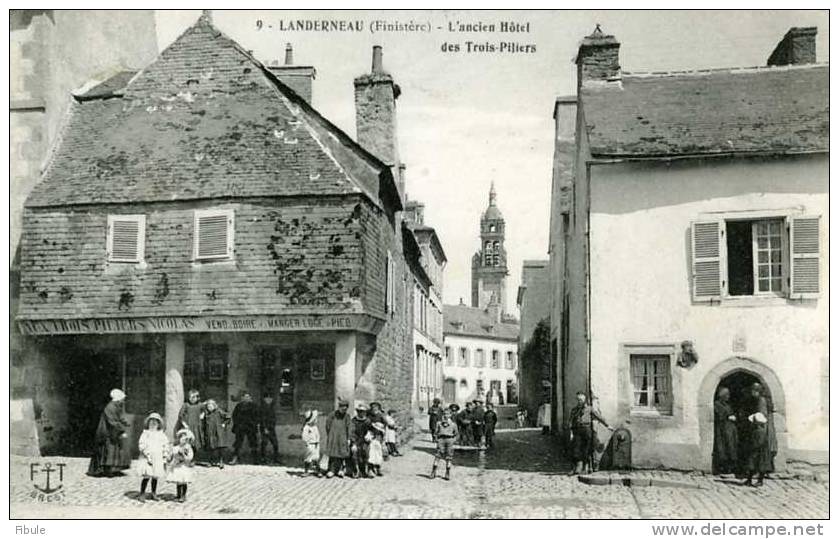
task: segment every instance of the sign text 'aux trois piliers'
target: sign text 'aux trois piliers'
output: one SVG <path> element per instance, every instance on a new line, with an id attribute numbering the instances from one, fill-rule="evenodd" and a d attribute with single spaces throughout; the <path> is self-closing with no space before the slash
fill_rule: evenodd
<path id="1" fill-rule="evenodd" d="M 158 317 L 26 320 L 17 321 L 23 334 L 36 335 L 105 334 L 140 333 L 222 332 L 322 331 L 356 331 L 375 333 L 381 326 L 381 321 L 372 316 L 360 314 L 349 314 L 345 315 L 298 315 L 256 316 Z"/>

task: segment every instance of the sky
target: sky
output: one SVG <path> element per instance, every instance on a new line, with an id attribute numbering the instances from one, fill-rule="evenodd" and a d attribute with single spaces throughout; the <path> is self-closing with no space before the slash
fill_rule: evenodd
<path id="1" fill-rule="evenodd" d="M 556 96 L 572 94 L 576 77 L 572 62 L 581 39 L 599 25 L 621 43 L 620 60 L 623 70 L 640 72 L 762 65 L 790 26 L 818 26 L 817 60 L 828 62 L 828 12 L 808 11 L 537 11 L 212 11 L 213 24 L 265 63 L 283 59 L 286 42 L 293 44 L 295 64 L 315 66 L 317 73 L 313 89 L 313 107 L 351 136 L 355 136 L 353 78 L 370 70 L 372 45 L 383 46 L 384 66 L 403 90 L 397 102 L 400 154 L 407 167 L 408 197 L 425 203 L 425 223 L 435 227 L 448 256 L 444 288 L 445 303 L 470 302 L 471 255 L 479 249 L 479 219 L 487 205 L 490 182 L 495 182 L 499 206 L 506 219 L 508 264 L 508 310 L 514 313 L 523 260 L 548 259 L 549 210 L 553 148 L 553 108 Z M 200 11 L 157 11 L 158 47 L 165 48 L 198 18 Z M 364 20 L 364 32 L 289 31 L 277 29 L 281 20 Z M 502 21 L 529 23 L 529 33 L 461 33 L 448 31 L 449 23 L 494 23 L 498 29 Z M 511 42 L 535 46 L 535 53 L 465 52 L 467 40 L 477 44 Z M 431 32 L 370 33 L 369 21 L 428 23 Z M 460 52 L 443 52 L 444 45 L 461 44 Z"/>

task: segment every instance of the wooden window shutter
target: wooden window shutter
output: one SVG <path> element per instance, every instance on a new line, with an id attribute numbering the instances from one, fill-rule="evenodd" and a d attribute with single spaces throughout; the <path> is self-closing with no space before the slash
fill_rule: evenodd
<path id="1" fill-rule="evenodd" d="M 195 221 L 196 231 L 195 259 L 219 259 L 232 257 L 233 244 L 232 240 L 233 232 L 233 211 L 223 210 L 225 211 L 211 211 L 197 212 Z"/>
<path id="2" fill-rule="evenodd" d="M 693 300 L 698 301 L 705 301 L 720 300 L 722 295 L 724 279 L 723 274 L 723 251 L 722 247 L 723 227 L 723 221 L 697 221 L 692 223 L 693 286 Z"/>
<path id="3" fill-rule="evenodd" d="M 790 243 L 791 247 L 790 272 L 790 297 L 802 299 L 818 297 L 820 285 L 820 216 L 796 216 L 790 218 Z"/>
<path id="4" fill-rule="evenodd" d="M 110 215 L 108 219 L 108 237 L 107 244 L 108 260 L 116 262 L 141 262 L 144 258 L 145 228 L 145 215 Z"/>

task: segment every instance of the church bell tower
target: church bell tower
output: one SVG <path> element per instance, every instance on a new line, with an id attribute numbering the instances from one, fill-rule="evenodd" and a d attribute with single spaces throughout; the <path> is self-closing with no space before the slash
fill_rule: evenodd
<path id="1" fill-rule="evenodd" d="M 497 205 L 497 196 L 493 182 L 490 187 L 488 208 L 481 215 L 480 226 L 481 249 L 473 255 L 472 264 L 472 307 L 486 308 L 494 298 L 500 305 L 501 313 L 507 313 L 506 304 L 506 278 L 508 274 L 506 252 L 504 245 L 505 233 L 505 222 L 502 214 Z"/>

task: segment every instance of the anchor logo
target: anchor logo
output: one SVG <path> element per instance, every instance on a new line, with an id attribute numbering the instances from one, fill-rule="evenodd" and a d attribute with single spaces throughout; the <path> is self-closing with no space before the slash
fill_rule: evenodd
<path id="1" fill-rule="evenodd" d="M 36 489 L 41 492 L 48 495 L 55 493 L 63 488 L 63 470 L 66 464 L 62 463 L 55 464 L 47 463 L 43 466 L 38 463 L 30 463 L 30 479 Z M 36 475 L 46 475 L 45 485 L 41 486 L 35 483 Z M 56 486 L 52 486 L 51 476 L 58 473 L 58 482 Z"/>

